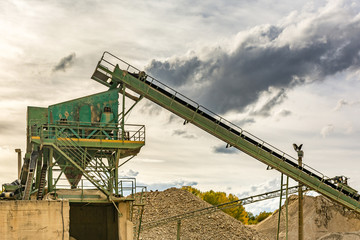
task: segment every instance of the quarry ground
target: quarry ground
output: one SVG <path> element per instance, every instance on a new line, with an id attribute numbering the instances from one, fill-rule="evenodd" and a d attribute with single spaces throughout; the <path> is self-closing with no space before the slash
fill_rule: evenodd
<path id="1" fill-rule="evenodd" d="M 278 218 L 278 209 L 272 215 L 257 225 L 244 225 L 239 221 L 226 214 L 221 211 L 217 211 L 213 213 L 186 219 L 181 221 L 181 240 L 230 240 L 234 239 L 245 240 L 257 240 L 276 239 L 276 235 Z M 308 196 L 304 196 L 304 240 L 311 240 L 317 239 L 328 240 L 360 240 L 360 215 L 355 213 L 340 205 L 331 201 L 323 196 L 312 197 Z M 147 193 L 147 203 L 145 207 L 142 222 L 145 223 L 173 216 L 187 212 L 211 206 L 211 205 L 192 194 L 184 190 L 172 188 L 164 191 L 156 191 Z M 145 240 L 163 240 L 176 239 L 177 233 L 177 220 L 164 225 L 142 231 L 140 235 L 140 239 Z M 297 196 L 294 195 L 289 197 L 288 211 L 289 217 L 288 228 L 289 240 L 297 240 L 298 208 Z M 285 208 L 283 205 L 280 229 L 280 239 L 285 239 Z"/>

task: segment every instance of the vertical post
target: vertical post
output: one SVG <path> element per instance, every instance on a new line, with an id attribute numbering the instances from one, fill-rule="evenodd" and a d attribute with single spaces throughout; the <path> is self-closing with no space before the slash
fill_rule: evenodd
<path id="1" fill-rule="evenodd" d="M 82 178 L 81 180 L 81 200 L 83 200 L 84 191 L 83 180 Z"/>
<path id="2" fill-rule="evenodd" d="M 48 192 L 51 192 L 53 189 L 53 178 L 52 180 L 53 176 L 52 172 L 53 164 L 53 148 L 51 147 L 49 151 L 49 162 L 48 166 L 49 164 L 48 173 Z"/>
<path id="3" fill-rule="evenodd" d="M 301 182 L 299 180 L 298 199 L 298 238 L 299 240 L 303 240 L 303 197 L 302 188 L 303 186 Z M 293 144 L 294 150 L 297 152 L 298 156 L 298 168 L 302 170 L 302 159 L 304 155 L 304 152 L 300 149 L 302 149 L 303 144 L 301 144 L 298 146 L 295 144 Z"/>
<path id="4" fill-rule="evenodd" d="M 119 164 L 120 154 L 120 150 L 117 150 L 116 153 L 115 158 L 116 156 L 115 163 L 115 174 L 114 178 L 115 190 L 115 194 L 118 195 L 119 193 L 119 179 L 118 170 Z"/>
<path id="5" fill-rule="evenodd" d="M 21 164 L 22 166 L 21 161 L 21 149 L 15 149 L 15 152 L 18 153 L 18 179 L 20 179 L 21 171 Z"/>
<path id="6" fill-rule="evenodd" d="M 180 240 L 180 236 L 181 226 L 181 221 L 182 220 L 178 219 L 177 224 L 177 240 Z"/>
<path id="7" fill-rule="evenodd" d="M 283 186 L 283 172 L 281 175 L 281 183 L 280 194 L 279 209 L 278 223 L 277 230 L 277 238 L 275 239 L 279 240 L 280 227 L 281 211 L 282 200 Z"/>
<path id="8" fill-rule="evenodd" d="M 120 183 L 121 195 L 122 196 L 124 196 L 123 189 L 123 183 L 121 179 Z"/>
<path id="9" fill-rule="evenodd" d="M 109 163 L 110 169 L 110 177 L 108 181 L 108 188 L 107 188 L 109 192 L 113 193 L 114 187 L 114 178 L 115 172 L 114 165 L 115 165 L 114 161 L 114 157 L 112 156 L 111 156 L 107 158 Z"/>
<path id="10" fill-rule="evenodd" d="M 139 209 L 140 213 L 139 214 L 139 222 L 137 236 L 137 240 L 141 239 L 140 238 L 141 226 L 142 222 L 142 218 L 144 210 L 144 206 L 141 206 L 141 209 Z"/>
<path id="11" fill-rule="evenodd" d="M 286 240 L 288 240 L 288 188 L 289 180 L 289 176 L 287 176 L 286 187 L 286 202 L 285 200 L 286 204 Z"/>
<path id="12" fill-rule="evenodd" d="M 299 240 L 303 240 L 303 196 L 302 187 L 303 187 L 302 183 L 299 182 L 299 187 L 298 194 L 299 192 L 298 209 L 299 213 L 298 214 L 298 225 L 299 223 L 298 230 L 298 238 Z M 299 151 L 298 153 L 299 161 L 299 166 L 301 169 L 302 165 L 302 161 L 303 151 Z"/>
<path id="13" fill-rule="evenodd" d="M 122 133 L 121 137 L 122 135 L 122 140 L 124 140 L 125 132 L 124 126 L 125 116 L 125 87 L 123 84 L 123 91 L 122 95 L 123 93 L 122 106 L 122 118 L 121 125 Z"/>

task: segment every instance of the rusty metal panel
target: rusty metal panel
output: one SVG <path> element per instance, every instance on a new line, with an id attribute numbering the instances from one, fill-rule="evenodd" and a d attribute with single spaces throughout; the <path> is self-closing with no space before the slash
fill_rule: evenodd
<path id="1" fill-rule="evenodd" d="M 38 130 L 42 125 L 47 123 L 48 121 L 48 108 L 38 107 L 28 106 L 27 109 L 27 145 L 26 152 L 28 153 L 32 151 L 31 144 L 31 132 L 38 131 Z"/>
<path id="2" fill-rule="evenodd" d="M 48 118 L 49 124 L 57 124 L 61 122 L 79 122 L 82 120 L 89 120 L 93 123 L 100 122 L 103 114 L 108 114 L 109 108 L 113 117 L 112 118 L 116 124 L 117 120 L 118 112 L 118 90 L 116 89 L 92 95 L 64 102 L 49 106 L 49 111 Z M 86 110 L 84 109 L 90 109 L 90 112 Z M 86 121 L 82 123 L 87 124 Z"/>

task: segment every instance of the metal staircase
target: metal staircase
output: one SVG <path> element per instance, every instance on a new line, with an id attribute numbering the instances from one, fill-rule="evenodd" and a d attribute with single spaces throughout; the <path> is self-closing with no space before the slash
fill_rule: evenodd
<path id="1" fill-rule="evenodd" d="M 46 178 L 47 169 L 48 167 L 47 162 L 44 162 L 44 163 L 41 170 L 40 178 L 40 182 L 37 194 L 37 200 L 41 200 L 43 199 L 43 195 L 44 189 L 46 182 L 45 178 Z"/>
<path id="2" fill-rule="evenodd" d="M 360 209 L 359 194 L 347 191 L 346 189 L 334 184 L 329 177 L 306 165 L 298 166 L 296 159 L 291 156 L 249 133 L 234 124 L 219 116 L 155 79 L 110 53 L 105 52 L 99 62 L 91 79 L 93 79 L 110 88 L 121 88 L 125 87 L 169 110 L 173 113 L 183 118 L 187 122 L 193 124 L 230 145 L 242 151 L 256 159 L 314 190 L 343 205 L 360 213 Z"/>
<path id="3" fill-rule="evenodd" d="M 23 196 L 23 200 L 29 200 L 32 187 L 33 180 L 35 172 L 37 161 L 37 160 L 39 156 L 39 152 L 37 151 L 33 151 L 31 154 L 29 168 L 27 178 L 25 185 L 25 188 Z"/>
<path id="4" fill-rule="evenodd" d="M 53 146 L 57 151 L 71 163 L 73 167 L 80 171 L 82 175 L 107 196 L 110 197 L 111 193 L 106 187 L 108 183 L 110 177 L 108 171 L 100 171 L 100 167 L 102 170 L 107 169 L 106 165 L 103 162 L 92 156 L 80 146 L 66 133 L 59 133 L 60 138 L 58 138 L 56 142 Z"/>

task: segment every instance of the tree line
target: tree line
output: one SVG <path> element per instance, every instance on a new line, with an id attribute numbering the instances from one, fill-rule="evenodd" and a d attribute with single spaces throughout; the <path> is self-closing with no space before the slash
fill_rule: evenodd
<path id="1" fill-rule="evenodd" d="M 190 186 L 185 186 L 181 189 L 188 191 L 196 196 L 212 205 L 217 205 L 226 203 L 239 200 L 239 198 L 232 194 L 227 194 L 224 192 L 216 192 L 212 190 L 204 192 Z M 224 212 L 245 224 L 248 225 L 256 224 L 262 221 L 272 214 L 272 212 L 268 212 L 264 211 L 259 213 L 258 215 L 254 215 L 250 212 L 247 212 L 241 203 L 235 207 L 221 210 Z"/>

